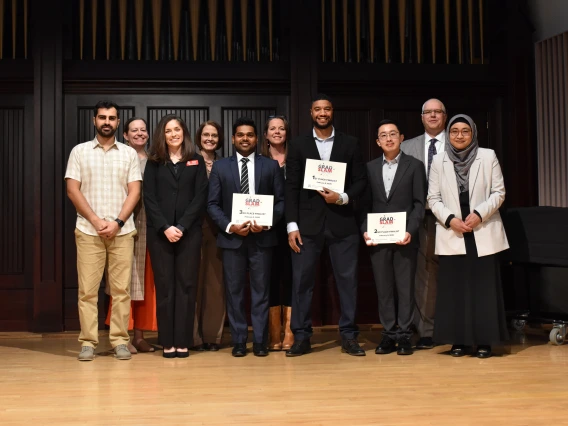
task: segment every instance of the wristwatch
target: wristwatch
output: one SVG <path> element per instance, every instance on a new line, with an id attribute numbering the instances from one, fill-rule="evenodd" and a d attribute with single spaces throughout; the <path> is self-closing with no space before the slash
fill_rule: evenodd
<path id="1" fill-rule="evenodd" d="M 343 205 L 344 201 L 342 195 L 343 194 L 339 194 L 339 197 L 338 200 L 334 203 L 338 205 Z"/>
<path id="2" fill-rule="evenodd" d="M 116 217 L 115 221 L 119 226 L 121 228 L 123 227 L 125 223 L 121 219 L 117 218 Z"/>

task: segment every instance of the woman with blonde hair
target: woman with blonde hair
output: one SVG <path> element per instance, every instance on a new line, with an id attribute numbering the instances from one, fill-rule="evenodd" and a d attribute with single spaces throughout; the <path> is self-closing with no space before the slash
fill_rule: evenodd
<path id="1" fill-rule="evenodd" d="M 292 279 L 291 250 L 289 246 L 285 220 L 281 220 L 275 226 L 279 241 L 278 246 L 274 248 L 271 273 L 269 328 L 270 339 L 269 344 L 269 350 L 276 351 L 290 349 L 295 340 L 290 328 L 291 316 Z M 287 137 L 289 133 L 289 124 L 285 116 L 270 116 L 264 126 L 264 142 L 261 149 L 262 155 L 278 161 L 282 174 L 286 178 Z M 284 336 L 282 340 L 282 327 L 284 331 Z"/>

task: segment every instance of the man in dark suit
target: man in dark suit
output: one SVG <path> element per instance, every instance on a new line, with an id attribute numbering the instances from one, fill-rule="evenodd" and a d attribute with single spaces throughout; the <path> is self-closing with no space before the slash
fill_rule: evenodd
<path id="1" fill-rule="evenodd" d="M 339 328 L 342 339 L 342 351 L 354 356 L 364 356 L 365 352 L 357 342 L 358 328 L 355 322 L 357 295 L 357 270 L 359 237 L 352 202 L 363 193 L 366 185 L 366 174 L 357 138 L 335 130 L 333 126 L 333 104 L 326 95 L 318 95 L 312 103 L 310 111 L 313 122 L 313 130 L 309 134 L 295 138 L 288 146 L 286 190 L 286 216 L 289 245 L 292 249 L 293 281 L 292 316 L 291 326 L 295 339 L 293 346 L 286 352 L 286 356 L 299 356 L 311 351 L 310 339 L 312 334 L 311 307 L 316 265 L 325 243 L 327 243 L 340 299 L 341 313 Z M 346 163 L 345 192 L 340 194 L 325 188 L 320 191 L 303 189 L 304 173 L 307 159 L 323 160 Z"/>
<path id="2" fill-rule="evenodd" d="M 426 193 L 426 181 L 424 167 L 420 161 L 400 151 L 400 145 L 404 138 L 395 122 L 388 120 L 384 120 L 379 123 L 377 144 L 383 149 L 383 155 L 367 164 L 368 186 L 365 202 L 365 210 L 371 213 L 385 213 L 406 212 L 406 231 L 404 239 L 393 244 L 373 244 L 367 232 L 367 217 L 363 222 L 362 231 L 367 244 L 373 246 L 370 250 L 375 282 L 377 289 L 380 320 L 384 328 L 382 341 L 375 351 L 376 354 L 386 354 L 394 351 L 398 342 L 397 354 L 402 355 L 409 355 L 413 353 L 410 341 L 414 310 L 414 281 L 416 268 L 417 250 L 419 245 L 418 231 L 423 218 Z M 395 305 L 395 290 L 398 297 L 398 311 Z"/>
<path id="3" fill-rule="evenodd" d="M 227 310 L 234 346 L 232 353 L 236 358 L 245 356 L 248 331 L 244 300 L 244 293 L 247 265 L 250 273 L 251 299 L 251 312 L 253 331 L 253 351 L 256 356 L 268 356 L 267 340 L 268 333 L 269 291 L 272 250 L 277 244 L 277 235 L 271 227 L 258 226 L 255 222 L 235 223 L 231 222 L 233 193 L 244 193 L 270 195 L 274 195 L 273 225 L 277 223 L 284 215 L 284 180 L 277 161 L 256 154 L 257 138 L 257 129 L 253 120 L 246 118 L 238 118 L 233 125 L 232 140 L 236 152 L 233 156 L 217 161 L 213 165 L 209 181 L 208 213 L 220 230 L 217 239 L 217 246 L 223 249 L 223 271 L 226 290 Z"/>
<path id="4" fill-rule="evenodd" d="M 426 202 L 425 215 L 419 233 L 420 245 L 418 255 L 415 285 L 415 313 L 414 322 L 420 337 L 416 345 L 416 349 L 430 349 L 435 346 L 432 339 L 434 326 L 438 269 L 438 257 L 435 252 L 436 219 Z M 404 141 L 400 147 L 403 152 L 421 161 L 424 165 L 427 181 L 431 164 L 435 155 L 445 151 L 446 137 L 445 126 L 447 118 L 446 109 L 443 103 L 437 99 L 429 99 L 422 105 L 421 117 L 425 132 L 417 137 Z"/>

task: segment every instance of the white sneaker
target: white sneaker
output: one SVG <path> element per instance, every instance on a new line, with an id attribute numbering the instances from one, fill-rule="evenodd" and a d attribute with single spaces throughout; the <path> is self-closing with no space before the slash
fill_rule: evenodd
<path id="1" fill-rule="evenodd" d="M 95 356 L 94 352 L 94 348 L 90 346 L 82 346 L 80 354 L 78 356 L 78 360 L 81 361 L 90 361 L 94 360 Z"/>

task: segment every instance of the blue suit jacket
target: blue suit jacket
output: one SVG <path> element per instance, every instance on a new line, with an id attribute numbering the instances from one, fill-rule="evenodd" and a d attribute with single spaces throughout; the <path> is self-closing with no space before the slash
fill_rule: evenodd
<path id="1" fill-rule="evenodd" d="M 278 245 L 278 239 L 274 227 L 284 216 L 284 180 L 277 161 L 262 156 L 257 153 L 255 157 L 254 169 L 255 193 L 261 195 L 274 195 L 273 225 L 271 229 L 255 234 L 251 232 L 245 237 L 235 234 L 227 234 L 226 229 L 231 220 L 233 193 L 240 193 L 240 179 L 236 155 L 216 161 L 213 165 L 209 180 L 209 188 L 207 212 L 220 229 L 217 238 L 217 247 L 235 249 L 240 247 L 244 238 L 255 238 L 259 247 L 270 247 Z"/>

